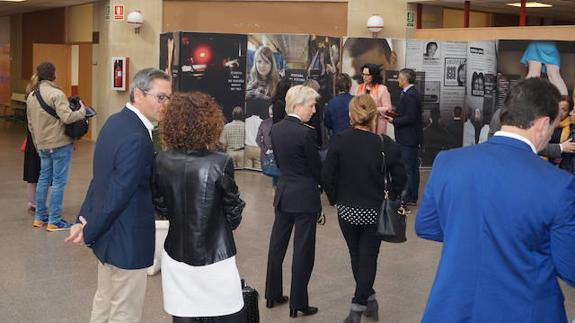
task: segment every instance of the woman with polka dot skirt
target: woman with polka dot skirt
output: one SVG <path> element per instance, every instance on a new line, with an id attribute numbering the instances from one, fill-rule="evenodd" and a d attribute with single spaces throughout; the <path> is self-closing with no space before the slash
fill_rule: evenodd
<path id="1" fill-rule="evenodd" d="M 352 128 L 338 134 L 332 138 L 322 172 L 322 185 L 331 204 L 337 208 L 340 227 L 350 252 L 352 268 L 356 286 L 349 316 L 345 319 L 344 323 L 360 322 L 362 315 L 377 320 L 378 316 L 378 305 L 373 287 L 377 268 L 377 260 L 381 241 L 376 235 L 376 224 L 378 212 L 384 197 L 384 188 L 385 184 L 382 164 L 385 160 L 389 178 L 390 198 L 394 199 L 399 197 L 406 183 L 406 175 L 399 147 L 390 137 L 375 134 L 378 114 L 374 100 L 368 94 L 352 98 L 349 107 L 349 115 Z"/>

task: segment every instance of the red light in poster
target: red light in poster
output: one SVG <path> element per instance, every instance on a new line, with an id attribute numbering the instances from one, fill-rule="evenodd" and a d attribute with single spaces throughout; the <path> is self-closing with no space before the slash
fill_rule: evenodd
<path id="1" fill-rule="evenodd" d="M 203 45 L 201 45 L 195 48 L 193 56 L 195 64 L 206 64 L 210 62 L 212 57 L 211 48 L 207 46 Z"/>

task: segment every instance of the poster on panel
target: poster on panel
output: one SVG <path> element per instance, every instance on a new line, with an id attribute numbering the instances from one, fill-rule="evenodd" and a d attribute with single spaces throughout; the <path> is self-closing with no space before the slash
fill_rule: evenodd
<path id="1" fill-rule="evenodd" d="M 246 43 L 247 36 L 238 34 L 198 33 L 194 32 L 178 32 L 179 44 L 175 46 L 179 59 L 177 72 L 178 86 L 177 91 L 201 91 L 209 94 L 214 97 L 223 110 L 226 120 L 231 120 L 234 107 L 243 107 L 245 98 Z M 174 66 L 172 66 L 172 75 L 174 75 Z"/>
<path id="2" fill-rule="evenodd" d="M 320 101 L 326 103 L 334 96 L 334 85 L 335 77 L 338 73 L 340 57 L 340 45 L 341 39 L 336 37 L 321 36 L 315 35 L 311 35 L 309 39 L 307 78 L 317 81 L 320 86 L 319 94 L 321 95 Z"/>
<path id="3" fill-rule="evenodd" d="M 463 136 L 463 109 L 465 98 L 466 66 L 467 62 L 467 42 L 444 42 L 429 40 L 408 40 L 406 47 L 406 66 L 424 75 L 421 79 L 424 84 L 415 84 L 424 89 L 419 92 L 423 94 L 423 145 L 421 153 L 423 166 L 431 166 L 436 155 L 442 150 L 462 146 Z"/>
<path id="4" fill-rule="evenodd" d="M 467 59 L 467 72 L 465 106 L 466 121 L 464 127 L 463 146 L 467 146 L 484 142 L 488 139 L 489 128 L 489 124 L 495 111 L 495 103 L 497 96 L 496 90 L 497 80 L 497 62 L 496 45 L 495 41 L 468 42 Z"/>
<path id="5" fill-rule="evenodd" d="M 523 78 L 532 77 L 541 77 L 546 78 L 557 87 L 562 95 L 573 99 L 573 93 L 575 89 L 575 76 L 573 72 L 575 69 L 575 42 L 565 41 L 523 40 L 500 40 L 497 45 L 498 56 L 497 61 L 497 94 L 496 109 L 502 107 L 504 98 L 511 86 Z"/>
<path id="6" fill-rule="evenodd" d="M 261 152 L 257 144 L 256 137 L 260 126 L 264 120 L 271 118 L 271 107 L 278 83 L 283 77 L 290 78 L 292 85 L 301 84 L 307 79 L 309 35 L 254 34 L 249 34 L 247 41 L 247 72 L 245 99 L 245 168 L 252 169 L 261 169 Z"/>
<path id="7" fill-rule="evenodd" d="M 385 83 L 387 71 L 398 71 L 405 66 L 405 40 L 389 39 L 359 38 L 345 38 L 343 41 L 343 49 L 341 61 L 341 72 L 349 75 L 352 80 L 351 94 L 356 94 L 359 86 L 363 82 L 362 73 L 362 67 L 366 64 L 375 64 L 380 66 L 381 74 Z M 391 95 L 392 102 L 398 101 L 400 93 L 399 88 L 394 84 L 386 85 Z"/>
<path id="8" fill-rule="evenodd" d="M 246 97 L 246 117 L 257 116 L 262 120 L 269 118 L 269 109 L 279 80 L 284 76 L 289 78 L 294 85 L 303 83 L 307 79 L 308 57 L 308 49 L 309 35 L 254 34 L 248 35 L 247 52 L 247 74 Z"/>

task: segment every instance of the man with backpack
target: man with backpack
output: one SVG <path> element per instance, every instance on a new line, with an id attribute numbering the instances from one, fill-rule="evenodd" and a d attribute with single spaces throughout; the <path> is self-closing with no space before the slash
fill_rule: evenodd
<path id="1" fill-rule="evenodd" d="M 85 119 L 86 115 L 85 107 L 82 103 L 80 108 L 74 112 L 71 108 L 67 96 L 54 82 L 55 78 L 55 66 L 51 63 L 45 62 L 37 65 L 36 72 L 38 79 L 38 83 L 34 90 L 27 96 L 27 110 L 28 126 L 41 159 L 41 168 L 36 191 L 36 208 L 33 226 L 39 228 L 47 225 L 46 230 L 50 232 L 66 230 L 71 226 L 61 216 L 63 195 L 68 173 L 72 152 L 72 138 L 65 134 L 65 125 Z M 46 203 L 49 186 L 53 185 L 48 209 Z M 52 116 L 47 108 L 53 109 L 58 117 Z M 40 100 L 44 101 L 47 106 L 43 107 Z"/>

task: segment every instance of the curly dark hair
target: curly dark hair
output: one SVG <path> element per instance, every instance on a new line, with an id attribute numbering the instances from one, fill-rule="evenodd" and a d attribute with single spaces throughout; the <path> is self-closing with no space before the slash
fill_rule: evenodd
<path id="1" fill-rule="evenodd" d="M 220 107 L 216 102 L 213 97 L 201 92 L 189 92 L 185 93 L 176 93 L 172 95 L 170 100 L 163 113 L 163 118 L 160 124 L 160 135 L 163 143 L 168 150 L 186 151 L 197 150 L 206 150 L 213 151 L 221 149 L 219 141 L 224 125 L 224 117 Z"/>

